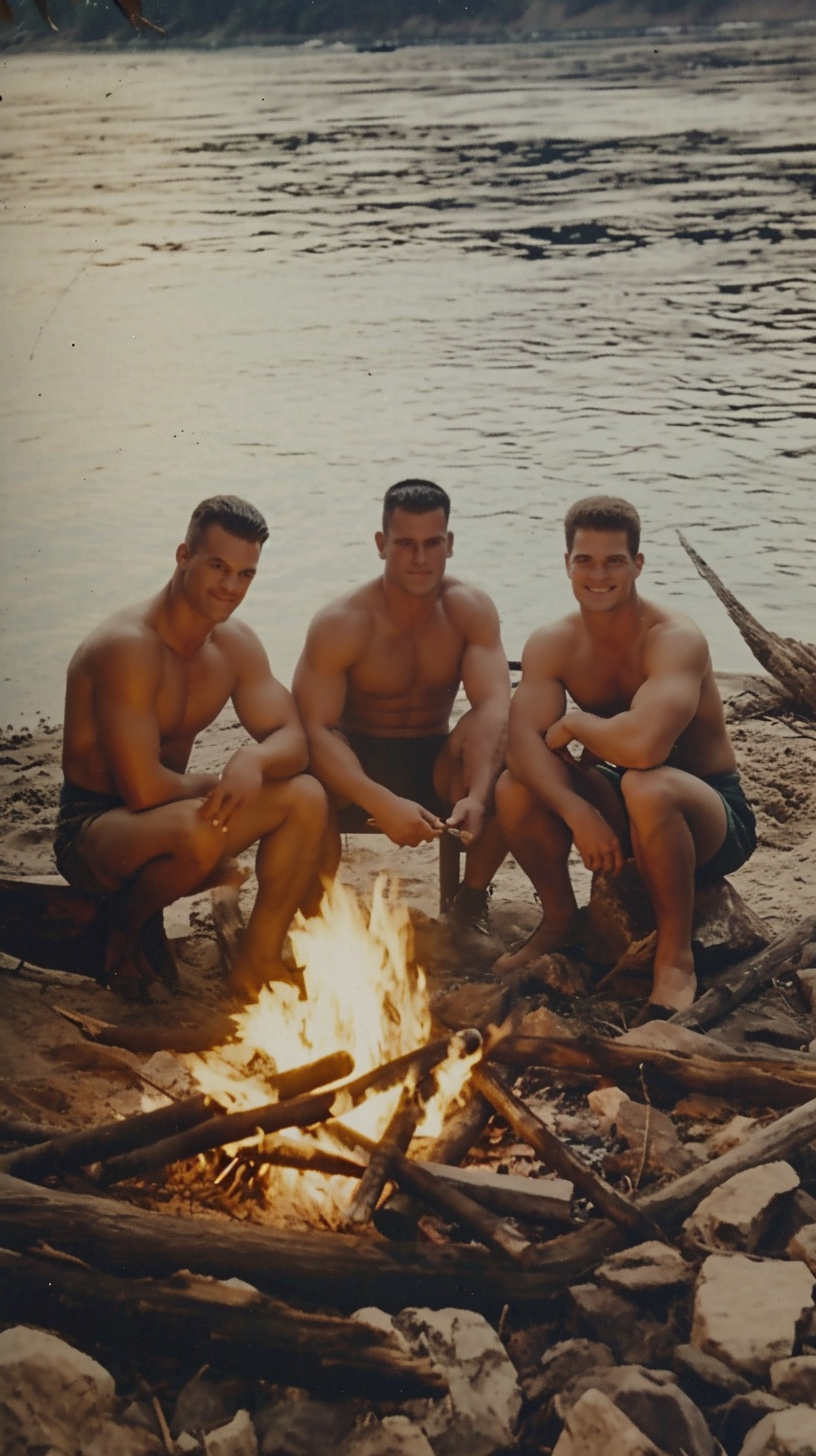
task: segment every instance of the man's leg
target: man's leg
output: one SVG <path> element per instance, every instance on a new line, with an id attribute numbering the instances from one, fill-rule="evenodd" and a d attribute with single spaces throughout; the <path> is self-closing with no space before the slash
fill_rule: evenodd
<path id="1" fill-rule="evenodd" d="M 517 949 L 500 957 L 493 969 L 499 974 L 506 974 L 534 961 L 538 956 L 567 948 L 575 937 L 577 905 L 568 870 L 568 861 L 573 835 L 565 823 L 507 771 L 499 779 L 496 789 L 497 813 L 511 852 L 532 883 L 542 906 L 542 919 L 532 936 Z M 625 845 L 628 838 L 623 806 L 612 785 L 595 770 L 580 771 L 570 770 L 573 790 L 597 807 Z"/>
<path id="2" fill-rule="evenodd" d="M 200 800 L 180 801 L 137 813 L 116 809 L 102 815 L 89 826 L 83 838 L 82 851 L 97 879 L 119 893 L 107 964 L 108 973 L 133 981 L 144 979 L 146 971 L 137 943 L 142 927 L 157 911 L 199 888 L 220 862 L 258 842 L 260 919 L 253 934 L 253 966 L 260 967 L 259 926 L 264 926 L 269 937 L 265 963 L 288 975 L 279 958 L 283 939 L 297 904 L 297 899 L 281 931 L 280 923 L 304 875 L 312 877 L 325 821 L 325 795 L 315 779 L 306 776 L 265 785 L 255 802 L 232 817 L 226 835 L 200 815 Z M 285 830 L 290 862 L 266 853 L 265 838 Z M 268 915 L 269 902 L 279 896 L 281 911 Z"/>
<path id="3" fill-rule="evenodd" d="M 694 1001 L 696 982 L 691 944 L 695 868 L 713 858 L 727 834 L 727 818 L 723 803 L 716 791 L 695 776 L 673 768 L 662 767 L 644 771 L 630 770 L 624 774 L 621 785 L 629 818 L 632 844 L 637 866 L 650 894 L 657 924 L 657 943 L 651 1001 L 676 1010 L 686 1009 Z"/>

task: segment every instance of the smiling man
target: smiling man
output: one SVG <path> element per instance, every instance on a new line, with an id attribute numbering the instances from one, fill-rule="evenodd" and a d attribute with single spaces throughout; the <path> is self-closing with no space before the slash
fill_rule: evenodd
<path id="1" fill-rule="evenodd" d="M 461 831 L 468 845 L 464 883 L 452 908 L 452 923 L 464 943 L 469 933 L 488 937 L 487 886 L 507 851 L 492 812 L 494 783 L 502 764 L 510 693 L 508 668 L 495 607 L 484 592 L 444 574 L 453 550 L 448 494 L 432 482 L 408 479 L 389 488 L 384 499 L 382 528 L 374 537 L 384 568 L 381 576 L 328 605 L 313 619 L 292 686 L 309 738 L 312 770 L 330 793 L 333 811 L 323 864 L 324 874 L 334 874 L 340 857 L 340 830 L 361 829 L 372 819 L 395 844 L 411 847 L 438 837 L 447 825 Z M 450 713 L 461 683 L 471 706 L 450 732 Z"/>
<path id="2" fill-rule="evenodd" d="M 112 901 L 106 968 L 110 985 L 134 995 L 157 974 L 171 978 L 159 913 L 164 906 L 218 878 L 221 864 L 257 841 L 257 897 L 231 977 L 232 990 L 253 996 L 266 981 L 292 978 L 281 959 L 282 944 L 292 918 L 314 876 L 327 813 L 325 794 L 315 779 L 303 773 L 309 759 L 306 739 L 291 695 L 273 677 L 261 642 L 246 624 L 231 619 L 253 581 L 268 529 L 258 510 L 238 497 L 220 496 L 203 501 L 193 513 L 171 580 L 155 597 L 115 613 L 92 632 L 75 652 L 68 669 L 63 748 L 64 777 L 55 843 L 57 865 L 70 884 Z M 252 741 L 233 754 L 219 775 L 187 771 L 193 741 L 229 701 Z"/>
<path id="3" fill-rule="evenodd" d="M 652 900 L 658 930 L 653 990 L 642 1019 L 664 1018 L 692 1003 L 696 990 L 691 935 L 695 883 L 734 871 L 751 855 L 756 843 L 754 815 L 742 792 L 705 638 L 690 618 L 640 598 L 636 585 L 642 569 L 639 516 L 627 501 L 595 495 L 573 504 L 565 519 L 566 568 L 579 611 L 535 632 L 525 646 L 522 678 L 511 708 L 506 772 L 497 785 L 497 811 L 509 845 L 540 897 L 544 917 L 529 941 L 496 963 L 497 973 L 510 971 L 549 951 L 567 948 L 574 939 L 576 904 L 566 863 L 573 842 L 588 870 L 610 873 L 620 868 L 626 855 L 633 853 Z"/>

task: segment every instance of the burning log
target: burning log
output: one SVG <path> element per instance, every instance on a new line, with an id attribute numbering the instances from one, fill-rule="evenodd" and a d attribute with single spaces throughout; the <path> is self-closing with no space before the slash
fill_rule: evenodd
<path id="1" fill-rule="evenodd" d="M 407 1149 L 422 1118 L 426 1103 L 436 1090 L 436 1081 L 430 1074 L 420 1087 L 405 1086 L 399 1103 L 381 1139 L 372 1152 L 349 1210 L 347 1222 L 350 1226 L 366 1224 L 370 1221 L 388 1178 L 392 1155 Z"/>
<path id="2" fill-rule="evenodd" d="M 566 1038 L 562 1037 L 509 1037 L 495 1046 L 491 1055 L 503 1064 L 517 1068 L 536 1066 L 614 1077 L 622 1081 L 639 1083 L 642 1067 L 669 1089 L 724 1097 L 735 1105 L 789 1107 L 803 1103 L 816 1094 L 816 1066 L 812 1058 L 786 1052 L 784 1056 L 747 1053 L 728 1048 L 726 1055 L 706 1057 L 696 1053 L 646 1047 L 600 1037 Z"/>
<path id="3" fill-rule="evenodd" d="M 317 1172 L 330 1176 L 361 1177 L 366 1169 L 367 1164 L 317 1146 L 313 1147 L 281 1141 L 270 1145 L 263 1144 L 259 1147 L 241 1150 L 241 1159 L 249 1168 L 261 1168 L 268 1165 L 294 1168 L 301 1171 Z"/>
<path id="4" fill-rule="evenodd" d="M 99 1159 L 141 1148 L 173 1132 L 180 1134 L 212 1119 L 223 1110 L 217 1102 L 208 1096 L 199 1095 L 155 1110 L 91 1128 L 65 1133 L 0 1158 L 0 1171 L 26 1178 L 36 1178 L 83 1167 Z"/>
<path id="5" fill-rule="evenodd" d="M 741 1004 L 771 980 L 799 967 L 806 946 L 816 940 L 816 914 L 800 922 L 790 931 L 774 940 L 762 950 L 747 960 L 729 968 L 688 1010 L 676 1013 L 671 1019 L 673 1023 L 697 1030 L 704 1030 L 722 1020 L 736 1007 Z"/>
<path id="6" fill-rule="evenodd" d="M 239 1142 L 260 1132 L 270 1133 L 288 1128 L 315 1125 L 355 1107 L 371 1093 L 394 1085 L 415 1069 L 424 1076 L 454 1049 L 468 1055 L 482 1043 L 478 1032 L 468 1031 L 435 1042 L 391 1061 L 352 1081 L 329 1090 L 215 1118 L 208 1123 L 129 1154 L 106 1161 L 95 1175 L 100 1183 L 107 1184 L 145 1175 L 153 1170 L 226 1144 Z"/>
<path id="7" fill-rule="evenodd" d="M 126 1158 L 149 1146 L 159 1146 L 203 1132 L 204 1125 L 223 1121 L 223 1108 L 214 1099 L 199 1096 L 174 1103 L 146 1114 L 139 1114 L 94 1128 L 64 1134 L 38 1146 L 20 1150 L 0 1158 L 0 1170 L 27 1178 L 45 1177 L 56 1173 L 114 1159 L 117 1154 Z M 353 1064 L 347 1053 L 338 1053 L 302 1067 L 278 1074 L 268 1080 L 276 1085 L 282 1101 L 310 1087 L 321 1086 L 348 1073 Z"/>
<path id="8" fill-rule="evenodd" d="M 481 1206 L 461 1190 L 429 1170 L 427 1165 L 412 1161 L 396 1149 L 391 1152 L 388 1162 L 390 1174 L 400 1185 L 446 1215 L 489 1247 L 516 1261 L 533 1247 L 513 1226 Z"/>
<path id="9" fill-rule="evenodd" d="M 725 586 L 716 574 L 690 544 L 678 529 L 679 540 L 699 573 L 713 589 L 753 654 L 764 668 L 777 680 L 809 717 L 816 715 L 816 648 L 792 639 L 784 639 L 766 629 L 762 625 Z"/>
<path id="10" fill-rule="evenodd" d="M 660 1238 L 660 1232 L 646 1214 L 597 1175 L 547 1128 L 514 1093 L 507 1089 L 490 1069 L 481 1066 L 473 1070 L 472 1077 L 477 1087 L 516 1133 L 551 1167 L 563 1177 L 567 1178 L 590 1199 L 595 1207 L 615 1224 L 641 1239 Z"/>
<path id="11" fill-rule="evenodd" d="M 136 1341 L 150 1350 L 159 1327 L 165 1344 L 185 1351 L 192 1361 L 207 1363 L 215 1358 L 245 1373 L 266 1379 L 273 1367 L 276 1379 L 329 1393 L 336 1384 L 338 1394 L 370 1391 L 374 1376 L 377 1390 L 396 1398 L 439 1395 L 448 1389 L 444 1377 L 428 1360 L 415 1357 L 392 1344 L 381 1332 L 357 1321 L 299 1311 L 259 1293 L 233 1290 L 210 1279 L 186 1275 L 171 1282 L 135 1281 L 55 1258 L 27 1257 L 0 1249 L 0 1305 L 4 1322 L 43 1325 L 68 1335 L 85 1347 L 98 1342 L 131 1355 Z"/>
<path id="12" fill-rule="evenodd" d="M 459 1164 L 478 1140 L 492 1115 L 492 1107 L 470 1081 L 466 1089 L 462 1106 L 446 1123 L 440 1135 L 431 1146 L 424 1161 L 432 1162 L 437 1166 Z M 402 1192 L 396 1191 L 374 1212 L 373 1222 L 380 1233 L 392 1239 L 409 1239 L 415 1237 L 417 1223 L 422 1211 L 421 1206 Z M 507 1209 L 498 1211 L 511 1212 Z"/>

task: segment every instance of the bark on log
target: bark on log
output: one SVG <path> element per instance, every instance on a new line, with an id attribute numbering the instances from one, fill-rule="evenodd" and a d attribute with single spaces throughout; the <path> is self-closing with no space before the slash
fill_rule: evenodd
<path id="1" fill-rule="evenodd" d="M 348 1227 L 361 1226 L 370 1221 L 388 1179 L 391 1156 L 396 1152 L 403 1152 L 408 1148 L 423 1114 L 424 1100 L 416 1087 L 405 1087 L 397 1107 L 380 1141 L 372 1152 L 348 1211 L 347 1220 Z M 436 1088 L 435 1080 L 429 1078 L 431 1085 L 424 1090 L 431 1095 Z"/>
<path id="2" fill-rule="evenodd" d="M 446 1123 L 439 1136 L 428 1149 L 425 1160 L 436 1164 L 459 1165 L 483 1132 L 492 1115 L 492 1107 L 470 1082 L 466 1088 L 463 1105 Z M 373 1223 L 380 1233 L 391 1239 L 411 1239 L 415 1237 L 418 1220 L 422 1213 L 422 1206 L 403 1192 L 396 1191 L 374 1212 Z"/>
<path id="3" fill-rule="evenodd" d="M 678 530 L 679 540 L 701 576 L 708 582 L 723 605 L 753 654 L 762 666 L 773 675 L 800 708 L 809 716 L 816 716 L 816 647 L 791 639 L 784 639 L 765 628 L 740 602 L 690 544 L 682 532 Z"/>
<path id="4" fill-rule="evenodd" d="M 215 1119 L 180 1135 L 105 1162 L 97 1172 L 97 1180 L 105 1185 L 144 1175 L 158 1168 L 196 1156 L 200 1153 L 251 1137 L 259 1130 L 266 1133 L 321 1123 L 359 1104 L 371 1092 L 392 1086 L 414 1070 L 423 1076 L 446 1058 L 452 1048 L 464 1053 L 475 1050 L 481 1043 L 479 1032 L 462 1032 L 453 1037 L 442 1039 L 387 1063 L 345 1084 L 310 1096 L 297 1097 Z"/>
<path id="5" fill-rule="evenodd" d="M 476 1202 L 464 1192 L 434 1175 L 424 1164 L 412 1161 L 394 1149 L 389 1158 L 389 1172 L 401 1188 L 410 1191 L 432 1207 L 442 1212 L 490 1248 L 516 1261 L 533 1247 L 515 1228 Z"/>
<path id="6" fill-rule="evenodd" d="M 447 1388 L 443 1375 L 429 1362 L 390 1345 L 382 1333 L 357 1321 L 299 1311 L 262 1294 L 244 1295 L 199 1277 L 171 1282 L 129 1280 L 54 1258 L 26 1257 L 0 1249 L 0 1318 L 6 1323 L 38 1324 L 76 1339 L 82 1348 L 98 1346 L 130 1356 L 141 1346 L 148 1358 L 160 1328 L 162 1349 L 184 1350 L 188 1363 L 212 1363 L 268 1380 L 272 1370 L 276 1380 L 328 1394 L 339 1383 L 341 1394 L 375 1392 L 398 1398 L 443 1394 Z"/>
<path id="7" fill-rule="evenodd" d="M 729 968 L 688 1010 L 676 1013 L 671 1019 L 673 1023 L 696 1030 L 704 1030 L 722 1020 L 736 1007 L 748 999 L 764 985 L 776 977 L 790 972 L 799 966 L 805 946 L 816 939 L 816 915 L 811 915 L 749 959 Z"/>
<path id="8" fill-rule="evenodd" d="M 740 1051 L 723 1058 L 634 1045 L 616 1040 L 588 1036 L 574 1039 L 562 1038 L 511 1037 L 496 1046 L 491 1055 L 502 1064 L 521 1069 L 532 1066 L 610 1076 L 622 1082 L 639 1084 L 642 1067 L 649 1075 L 651 1093 L 657 1101 L 664 1090 L 672 1097 L 679 1091 L 722 1097 L 737 1106 L 786 1108 L 802 1104 L 816 1095 L 816 1064 L 813 1059 L 788 1054 L 784 1062 Z"/>
<path id="9" fill-rule="evenodd" d="M 500 1082 L 495 1073 L 485 1066 L 474 1068 L 472 1078 L 476 1086 L 512 1128 L 551 1168 L 570 1181 L 591 1200 L 594 1206 L 614 1223 L 640 1239 L 660 1238 L 660 1232 L 638 1206 L 628 1200 L 597 1175 L 561 1142 L 525 1104 Z"/>
<path id="10" fill-rule="evenodd" d="M 73 1169 L 78 1169 L 100 1159 L 139 1148 L 165 1138 L 172 1132 L 180 1134 L 214 1118 L 223 1110 L 215 1100 L 206 1095 L 199 1095 L 160 1108 L 148 1113 L 140 1114 L 94 1127 L 62 1134 L 48 1141 L 19 1150 L 0 1158 L 0 1171 L 28 1179 L 34 1179 Z"/>

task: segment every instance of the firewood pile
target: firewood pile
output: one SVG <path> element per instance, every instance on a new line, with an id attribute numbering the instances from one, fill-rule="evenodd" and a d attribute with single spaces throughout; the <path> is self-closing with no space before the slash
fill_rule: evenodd
<path id="1" fill-rule="evenodd" d="M 737 1008 L 784 979 L 810 1003 L 816 971 L 816 915 L 717 976 L 690 1011 L 621 1036 L 557 1014 L 524 983 L 495 992 L 507 1013 L 501 1024 L 456 1030 L 360 1076 L 345 1051 L 270 1079 L 270 1103 L 235 1113 L 204 1094 L 90 1129 L 58 1134 L 21 1121 L 0 1124 L 0 1307 L 6 1331 L 0 1335 L 0 1376 L 18 1392 L 0 1421 L 2 1450 L 62 1449 L 47 1428 L 53 1412 L 24 1406 L 22 1366 L 57 1360 L 53 1331 L 122 1370 L 139 1350 L 145 1393 L 130 1409 L 128 1425 L 106 1396 L 93 1417 L 109 1442 L 88 1450 L 131 1451 L 436 1453 L 522 1451 L 568 1456 L 606 1452 L 704 1456 L 816 1450 L 816 1060 L 809 1052 L 764 1041 L 747 1051 L 723 1039 Z M 350 1179 L 343 1229 L 281 1228 L 234 1213 L 252 1203 L 270 1166 Z M 414 1137 L 442 1065 L 450 1057 L 472 1059 L 463 1097 L 431 1145 Z M 343 1116 L 384 1087 L 402 1088 L 394 1114 L 376 1143 L 348 1127 Z M 156 1212 L 165 1182 L 180 1177 L 214 1195 L 199 1201 L 234 1217 Z M 175 1392 L 165 1369 L 175 1351 Z"/>

